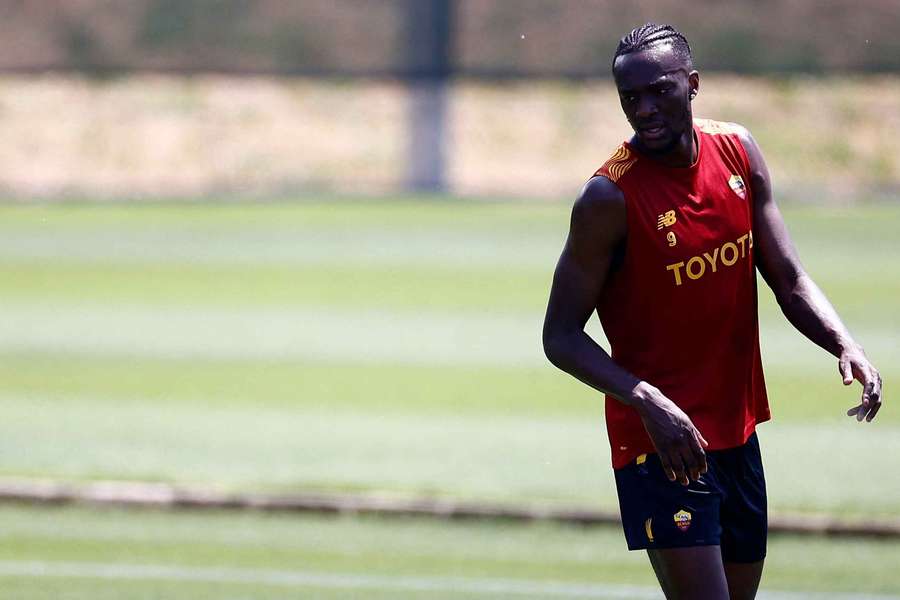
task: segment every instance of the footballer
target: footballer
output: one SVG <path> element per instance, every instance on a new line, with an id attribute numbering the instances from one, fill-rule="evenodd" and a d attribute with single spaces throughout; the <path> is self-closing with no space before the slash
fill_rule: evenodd
<path id="1" fill-rule="evenodd" d="M 692 102 L 700 91 L 700 76 L 694 68 L 688 40 L 672 26 L 647 23 L 622 38 L 614 55 L 612 70 L 622 110 L 635 133 L 591 176 L 574 204 L 568 236 L 555 271 L 543 329 L 543 345 L 550 362 L 606 395 L 605 412 L 624 533 L 629 550 L 644 550 L 668 599 L 749 600 L 755 597 L 763 569 L 767 532 L 766 491 L 756 426 L 770 418 L 758 337 L 757 270 L 772 291 L 785 316 L 796 329 L 836 358 L 843 384 L 862 383 L 861 400 L 846 413 L 860 421 L 871 421 L 880 409 L 882 384 L 880 375 L 801 264 L 772 194 L 771 181 L 762 152 L 750 133 L 741 125 L 693 117 Z M 609 354 L 590 338 L 583 327 L 596 310 L 611 348 Z"/>

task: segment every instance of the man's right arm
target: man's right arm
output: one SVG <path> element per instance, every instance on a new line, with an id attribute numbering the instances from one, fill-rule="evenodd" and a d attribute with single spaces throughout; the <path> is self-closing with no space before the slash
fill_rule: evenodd
<path id="1" fill-rule="evenodd" d="M 553 364 L 595 389 L 612 394 L 627 404 L 640 380 L 614 363 L 606 352 L 583 329 L 596 307 L 601 292 L 610 272 L 616 250 L 624 241 L 626 232 L 625 200 L 620 190 L 606 177 L 595 177 L 588 182 L 573 207 L 568 237 L 556 268 L 544 323 L 543 342 L 546 355 Z"/>
<path id="2" fill-rule="evenodd" d="M 695 480 L 706 470 L 705 455 L 702 449 L 706 442 L 685 413 L 655 387 L 631 374 L 613 361 L 607 352 L 585 332 L 584 327 L 596 307 L 611 270 L 616 250 L 623 245 L 627 231 L 624 196 L 617 186 L 605 177 L 595 177 L 586 184 L 573 208 L 568 237 L 555 271 L 543 329 L 543 344 L 546 355 L 553 364 L 599 391 L 610 394 L 638 411 L 657 450 L 669 478 L 687 485 L 689 476 Z"/>

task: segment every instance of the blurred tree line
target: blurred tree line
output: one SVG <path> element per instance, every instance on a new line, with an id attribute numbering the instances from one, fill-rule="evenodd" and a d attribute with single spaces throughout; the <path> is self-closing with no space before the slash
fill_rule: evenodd
<path id="1" fill-rule="evenodd" d="M 0 70 L 22 72 L 49 70 L 82 71 L 103 74 L 141 70 L 181 72 L 279 73 L 296 75 L 402 77 L 412 69 L 407 37 L 417 26 L 413 0 L 173 0 L 0 0 Z M 883 72 L 900 70 L 900 2 L 894 0 L 641 0 L 446 0 L 449 4 L 451 70 L 458 76 L 485 78 L 529 77 L 568 78 L 606 76 L 617 39 L 633 27 L 648 20 L 670 22 L 686 33 L 694 48 L 698 65 L 704 69 L 747 73 L 852 71 Z"/>

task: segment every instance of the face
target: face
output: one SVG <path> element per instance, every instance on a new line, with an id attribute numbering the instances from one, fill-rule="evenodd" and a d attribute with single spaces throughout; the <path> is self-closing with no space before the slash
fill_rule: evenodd
<path id="1" fill-rule="evenodd" d="M 681 144 L 692 144 L 692 122 L 691 99 L 699 88 L 699 74 L 674 53 L 670 44 L 660 43 L 636 52 L 620 56 L 616 61 L 613 70 L 622 108 L 636 135 L 636 141 L 642 150 L 654 154 L 665 154 L 673 151 Z"/>

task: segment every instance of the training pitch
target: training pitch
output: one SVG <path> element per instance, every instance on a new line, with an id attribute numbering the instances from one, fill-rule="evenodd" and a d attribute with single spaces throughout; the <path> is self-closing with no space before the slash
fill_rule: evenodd
<path id="1" fill-rule="evenodd" d="M 335 200 L 286 204 L 3 206 L 0 221 L 0 477 L 166 481 L 239 490 L 357 492 L 616 509 L 600 397 L 547 364 L 540 349 L 540 328 L 550 277 L 567 228 L 567 208 L 559 205 L 468 202 L 453 200 L 359 201 Z M 79 597 L 121 597 L 126 589 L 138 597 L 249 597 L 253 581 L 273 597 L 346 597 L 355 580 L 366 597 L 487 597 L 491 588 L 538 597 L 634 597 L 614 585 L 651 585 L 643 556 L 626 554 L 618 530 L 527 526 L 247 515 L 21 509 L 4 508 L 5 531 L 0 575 L 22 598 Z M 759 427 L 773 513 L 826 513 L 849 518 L 900 518 L 900 413 L 891 407 L 900 343 L 900 209 L 883 205 L 853 208 L 795 208 L 784 212 L 804 263 L 881 370 L 886 384 L 886 404 L 874 424 L 861 425 L 843 415 L 860 394 L 841 385 L 834 360 L 790 329 L 760 282 L 763 355 L 775 421 Z M 899 593 L 898 542 L 774 539 L 767 582 L 782 590 L 865 590 Z M 252 552 L 230 551 L 231 537 L 251 536 Z M 384 549 L 400 543 L 396 563 L 365 546 Z M 530 558 L 517 558 L 529 536 L 536 548 Z M 190 527 L 210 533 L 194 549 Z M 270 527 L 254 538 L 249 530 Z"/>

